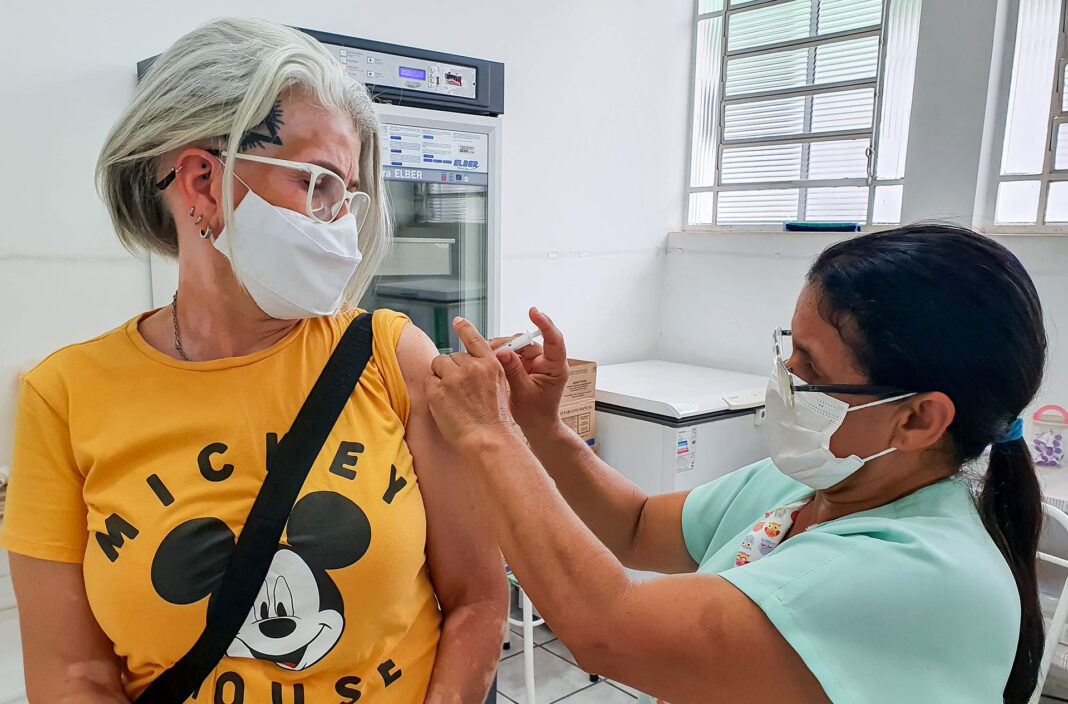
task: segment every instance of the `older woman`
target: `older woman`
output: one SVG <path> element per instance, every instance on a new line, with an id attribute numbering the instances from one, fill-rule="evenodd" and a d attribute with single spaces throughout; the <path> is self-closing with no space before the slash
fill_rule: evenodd
<path id="1" fill-rule="evenodd" d="M 1 542 L 9 551 L 21 618 L 28 694 L 32 702 L 129 702 L 186 653 L 205 629 L 205 616 L 277 446 L 356 311 L 347 306 L 362 294 L 386 245 L 389 225 L 380 167 L 378 125 L 367 91 L 344 75 L 324 47 L 299 32 L 264 21 L 218 20 L 183 36 L 157 59 L 102 148 L 97 177 L 119 236 L 128 247 L 178 256 L 180 282 L 171 306 L 146 313 L 95 339 L 57 351 L 25 376 L 21 387 L 12 478 Z M 429 339 L 397 313 L 377 311 L 372 318 L 373 354 L 304 483 L 255 605 L 208 679 L 188 684 L 199 702 L 482 702 L 490 683 L 502 641 L 507 595 L 499 550 L 454 480 L 456 457 L 431 421 L 423 385 L 436 352 Z"/>
<path id="2" fill-rule="evenodd" d="M 506 557 L 532 600 L 581 665 L 676 704 L 722 702 L 1024 703 L 1032 696 L 1042 649 L 1042 620 L 1036 592 L 1035 555 L 1041 513 L 1037 480 L 1017 417 L 1040 387 L 1046 341 L 1035 285 L 1014 255 L 994 241 L 959 227 L 918 225 L 846 240 L 823 251 L 809 272 L 788 331 L 776 331 L 766 421 L 771 457 L 688 492 L 649 497 L 602 462 L 555 418 L 567 369 L 562 337 L 543 314 L 531 313 L 544 334 L 545 350 L 531 349 L 524 364 L 512 351 L 494 352 L 466 321 L 456 324 L 470 354 L 436 358 L 429 381 L 431 410 L 447 438 L 465 453 L 464 476 L 488 508 Z M 975 502 L 960 467 L 988 449 L 990 460 Z M 672 574 L 638 583 L 627 578 L 621 564 Z M 536 458 L 514 432 L 516 420 L 530 441 Z"/>

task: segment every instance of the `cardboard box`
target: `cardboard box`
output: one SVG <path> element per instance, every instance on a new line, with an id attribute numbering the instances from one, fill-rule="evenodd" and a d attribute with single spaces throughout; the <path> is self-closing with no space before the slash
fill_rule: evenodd
<path id="1" fill-rule="evenodd" d="M 595 397 L 596 370 L 597 366 L 595 362 L 573 359 L 568 359 L 569 377 L 561 399 L 561 406 L 573 405 Z"/>
<path id="2" fill-rule="evenodd" d="M 595 411 L 595 399 L 591 397 L 578 402 L 560 406 L 559 412 L 560 416 L 565 425 L 581 436 L 583 440 L 589 441 L 595 437 L 595 422 L 596 418 Z"/>

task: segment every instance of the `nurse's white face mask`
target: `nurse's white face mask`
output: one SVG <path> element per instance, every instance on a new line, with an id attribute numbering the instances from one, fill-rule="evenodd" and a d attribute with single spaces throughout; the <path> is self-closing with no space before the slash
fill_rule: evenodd
<path id="1" fill-rule="evenodd" d="M 916 394 L 886 387 L 833 385 L 807 385 L 789 372 L 782 356 L 782 338 L 790 332 L 777 330 L 775 336 L 776 369 L 768 383 L 766 398 L 766 426 L 771 458 L 779 470 L 797 481 L 817 490 L 829 488 L 849 477 L 867 462 L 895 451 L 894 446 L 865 458 L 852 455 L 842 458 L 835 456 L 830 449 L 831 439 L 849 413 L 902 399 Z M 894 394 L 887 398 L 852 407 L 847 403 L 825 393 Z"/>
<path id="2" fill-rule="evenodd" d="M 250 189 L 236 209 L 232 228 L 224 228 L 214 241 L 214 247 L 230 260 L 235 274 L 264 313 L 276 319 L 295 319 L 334 315 L 340 310 L 345 291 L 362 259 L 358 246 L 357 218 L 350 212 L 332 222 L 327 222 L 269 203 Z M 357 194 L 370 201 L 366 194 Z"/>

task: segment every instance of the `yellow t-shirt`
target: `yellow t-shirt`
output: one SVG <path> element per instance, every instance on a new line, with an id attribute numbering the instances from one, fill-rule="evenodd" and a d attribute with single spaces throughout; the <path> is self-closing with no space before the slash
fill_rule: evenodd
<path id="1" fill-rule="evenodd" d="M 98 338 L 57 351 L 22 379 L 12 472 L 0 543 L 10 551 L 38 558 L 82 564 L 88 598 L 95 617 L 124 662 L 124 686 L 131 699 L 188 650 L 203 630 L 206 608 L 265 475 L 266 458 L 290 424 L 353 314 L 304 321 L 272 347 L 248 356 L 204 362 L 178 362 L 148 345 L 137 330 L 140 317 Z M 406 317 L 383 310 L 374 315 L 374 355 L 308 475 L 257 601 L 223 660 L 189 701 L 261 704 L 365 701 L 410 704 L 424 699 L 435 657 L 442 620 L 425 564 L 426 517 L 405 435 L 410 402 L 394 351 Z"/>

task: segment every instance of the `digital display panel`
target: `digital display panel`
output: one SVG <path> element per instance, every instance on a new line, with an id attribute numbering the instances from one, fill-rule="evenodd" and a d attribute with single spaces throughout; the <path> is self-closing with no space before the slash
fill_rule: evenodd
<path id="1" fill-rule="evenodd" d="M 426 71 L 418 69 L 403 67 L 399 67 L 399 73 L 400 77 L 405 78 L 421 80 L 426 80 Z"/>

